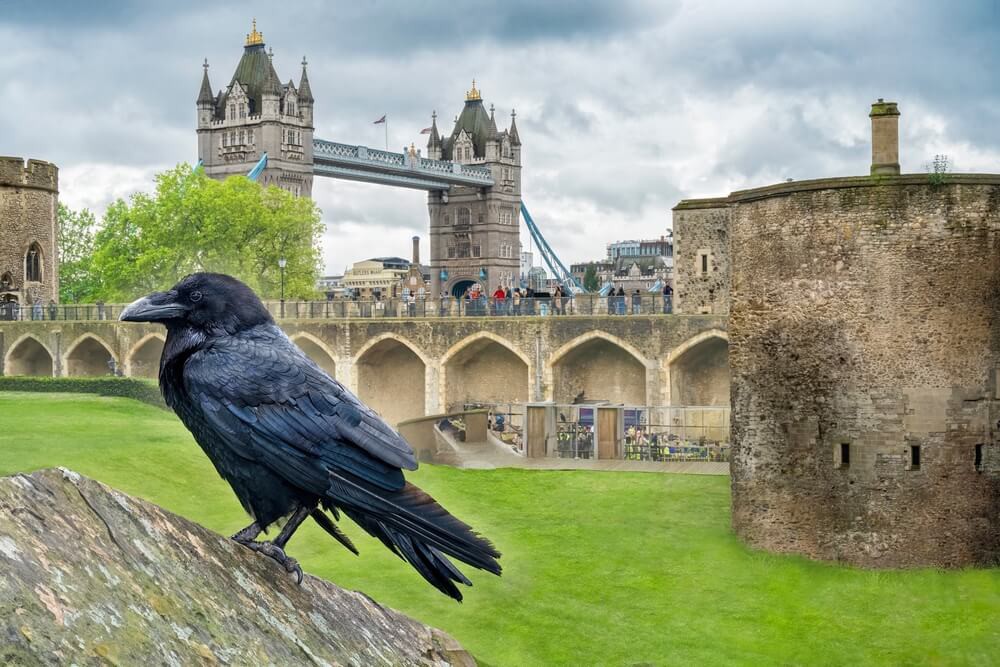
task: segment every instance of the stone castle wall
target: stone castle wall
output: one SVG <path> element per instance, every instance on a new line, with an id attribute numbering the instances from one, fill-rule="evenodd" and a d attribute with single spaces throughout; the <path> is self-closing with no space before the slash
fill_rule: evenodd
<path id="1" fill-rule="evenodd" d="M 731 194 L 731 299 L 729 323 L 732 378 L 733 522 L 737 534 L 756 547 L 867 566 L 958 566 L 995 563 L 1000 555 L 998 431 L 1000 416 L 1000 176 L 951 176 L 937 187 L 922 175 L 878 179 L 869 177 L 792 183 Z"/>
<path id="2" fill-rule="evenodd" d="M 673 216 L 675 277 L 674 306 L 675 312 L 687 314 L 707 314 L 726 315 L 729 311 L 729 295 L 730 263 L 728 231 L 729 223 L 728 198 L 684 200 L 674 207 Z"/>
<path id="3" fill-rule="evenodd" d="M 58 257 L 57 246 L 58 168 L 53 164 L 38 160 L 25 161 L 18 157 L 0 157 L 0 279 L 8 273 L 12 279 L 12 287 L 0 288 L 0 293 L 8 298 L 15 298 L 23 304 L 39 302 L 46 304 L 51 300 L 58 301 Z M 38 282 L 25 282 L 25 256 L 34 241 L 42 247 L 42 280 Z"/>

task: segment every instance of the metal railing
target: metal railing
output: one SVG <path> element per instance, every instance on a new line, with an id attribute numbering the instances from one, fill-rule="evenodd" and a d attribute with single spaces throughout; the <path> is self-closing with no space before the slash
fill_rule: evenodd
<path id="1" fill-rule="evenodd" d="M 509 446 L 517 453 L 524 455 L 525 451 L 524 431 L 526 423 L 526 405 L 517 403 L 465 403 L 462 410 L 480 409 L 485 408 L 489 410 L 488 419 L 488 428 L 491 434 L 499 441 Z"/>
<path id="2" fill-rule="evenodd" d="M 495 299 L 491 297 L 424 299 L 391 298 L 387 299 L 338 299 L 323 301 L 269 301 L 264 303 L 273 317 L 280 319 L 425 318 L 482 317 L 547 317 L 608 315 L 612 316 L 659 315 L 672 313 L 671 297 L 647 294 L 624 297 L 604 297 L 594 294 L 582 294 L 577 296 L 512 299 Z M 126 304 L 59 304 L 22 306 L 13 302 L 0 302 L 0 321 L 82 320 L 87 321 L 116 320 Z"/>

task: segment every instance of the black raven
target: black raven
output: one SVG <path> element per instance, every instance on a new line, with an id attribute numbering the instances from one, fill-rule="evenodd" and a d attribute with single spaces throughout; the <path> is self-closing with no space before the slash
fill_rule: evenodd
<path id="1" fill-rule="evenodd" d="M 184 423 L 255 521 L 232 539 L 275 560 L 302 579 L 301 567 L 283 549 L 300 523 L 310 516 L 328 533 L 357 555 L 357 549 L 325 512 L 338 519 L 341 511 L 413 567 L 433 586 L 458 601 L 463 598 L 455 583 L 472 584 L 444 555 L 450 555 L 470 565 L 500 575 L 499 551 L 436 503 L 432 497 L 405 480 L 401 469 L 415 470 L 418 465 L 412 449 L 396 430 L 313 362 L 282 332 L 253 291 L 239 280 L 222 274 L 196 273 L 181 280 L 170 291 L 153 293 L 130 304 L 120 315 L 122 321 L 164 323 L 168 333 L 160 364 L 159 382 L 166 401 Z M 283 517 L 289 517 L 274 542 L 255 542 L 258 535 Z"/>

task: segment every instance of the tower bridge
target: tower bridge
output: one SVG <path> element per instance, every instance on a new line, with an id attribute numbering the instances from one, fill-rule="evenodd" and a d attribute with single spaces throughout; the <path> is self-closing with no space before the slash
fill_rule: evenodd
<path id="1" fill-rule="evenodd" d="M 227 86 L 213 93 L 206 60 L 197 102 L 198 157 L 208 176 L 221 179 L 233 175 L 244 175 L 260 164 L 257 180 L 265 185 L 275 185 L 300 196 L 311 196 L 314 176 L 370 183 L 428 191 L 430 258 L 433 296 L 446 292 L 459 295 L 474 282 L 514 287 L 519 277 L 521 194 L 521 143 L 513 111 L 508 129 L 499 130 L 492 105 L 487 112 L 475 81 L 466 94 L 464 105 L 449 135 L 439 133 L 436 113 L 432 113 L 426 156 L 413 145 L 399 153 L 362 146 L 325 140 L 314 137 L 314 98 L 304 57 L 298 85 L 291 79 L 282 84 L 273 63 L 273 51 L 265 50 L 264 38 L 254 23 L 246 37 L 243 53 Z"/>

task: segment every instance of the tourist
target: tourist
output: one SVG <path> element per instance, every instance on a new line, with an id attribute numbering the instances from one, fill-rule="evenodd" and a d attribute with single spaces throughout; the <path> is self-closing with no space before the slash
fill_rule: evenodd
<path id="1" fill-rule="evenodd" d="M 639 289 L 636 289 L 632 296 L 632 314 L 641 314 L 641 303 L 642 297 Z"/>
<path id="2" fill-rule="evenodd" d="M 48 306 L 48 313 L 49 311 L 50 320 L 56 320 L 57 316 L 58 310 L 57 306 L 54 300 L 50 299 Z"/>
<path id="3" fill-rule="evenodd" d="M 673 290 L 670 284 L 668 283 L 664 285 L 663 294 L 663 314 L 670 314 L 672 311 L 672 298 Z"/>
<path id="4" fill-rule="evenodd" d="M 520 288 L 515 288 L 512 298 L 513 311 L 515 316 L 519 316 L 521 313 L 521 302 L 522 296 Z"/>
<path id="5" fill-rule="evenodd" d="M 625 315 L 625 293 L 623 287 L 619 286 L 615 294 L 616 312 L 620 315 Z"/>
<path id="6" fill-rule="evenodd" d="M 512 295 L 512 291 L 508 284 L 508 286 L 505 289 L 506 314 L 509 315 L 512 313 L 512 307 L 513 305 L 511 301 Z"/>
<path id="7" fill-rule="evenodd" d="M 98 320 L 105 320 L 105 302 L 98 300 L 96 303 L 97 308 Z"/>
<path id="8" fill-rule="evenodd" d="M 506 293 L 502 285 L 498 285 L 497 289 L 493 292 L 494 308 L 494 315 L 502 315 L 504 311 L 504 308 Z"/>
<path id="9" fill-rule="evenodd" d="M 40 301 L 36 301 L 32 304 L 31 317 L 32 320 L 44 320 L 44 313 L 42 305 Z"/>

